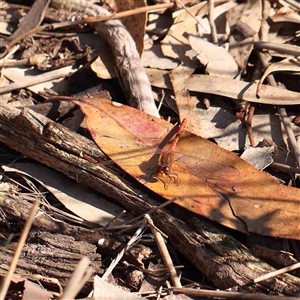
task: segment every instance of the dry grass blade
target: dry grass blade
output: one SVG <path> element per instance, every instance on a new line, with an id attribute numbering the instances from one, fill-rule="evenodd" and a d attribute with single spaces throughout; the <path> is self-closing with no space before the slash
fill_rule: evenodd
<path id="1" fill-rule="evenodd" d="M 65 300 L 74 299 L 76 296 L 80 291 L 92 274 L 93 270 L 93 269 L 89 267 L 90 263 L 90 260 L 86 257 L 82 257 L 82 258 L 78 264 L 71 277 L 65 289 L 63 294 L 60 298 L 60 300 Z"/>
<path id="2" fill-rule="evenodd" d="M 119 253 L 115 259 L 113 261 L 102 277 L 102 279 L 106 279 L 118 263 L 126 252 L 137 239 L 139 239 L 139 237 L 143 232 L 146 226 L 146 222 L 143 222 L 135 233 L 132 237 L 128 242 L 124 248 Z M 100 240 L 99 242 L 101 242 Z"/>
<path id="3" fill-rule="evenodd" d="M 4 300 L 11 281 L 12 276 L 14 273 L 23 247 L 25 243 L 30 230 L 40 203 L 39 201 L 36 201 L 32 208 L 24 227 L 21 236 L 12 262 L 11 263 L 10 268 L 0 288 L 0 300 Z"/>

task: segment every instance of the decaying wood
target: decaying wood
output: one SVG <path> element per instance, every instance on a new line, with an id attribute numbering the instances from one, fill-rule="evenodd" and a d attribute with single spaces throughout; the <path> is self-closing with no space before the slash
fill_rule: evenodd
<path id="1" fill-rule="evenodd" d="M 106 167 L 102 167 L 101 162 L 103 155 L 93 142 L 38 114 L 29 109 L 21 110 L 3 107 L 0 110 L 0 141 L 25 155 L 51 167 L 65 174 L 79 183 L 89 186 L 113 200 L 135 215 L 143 214 L 159 202 L 149 194 L 145 188 L 125 179 Z M 249 250 L 242 244 L 211 222 L 178 207 L 174 207 L 157 211 L 151 215 L 156 225 L 169 236 L 169 241 L 180 251 L 210 280 L 220 289 L 234 288 L 239 291 L 261 292 L 290 295 L 300 291 L 300 278 L 286 274 L 267 280 L 255 285 L 250 282 L 257 277 L 274 270 L 271 266 L 253 256 Z M 175 210 L 181 219 L 173 217 L 170 212 Z M 80 236 L 90 242 L 86 236 L 77 234 L 76 239 Z"/>
<path id="2" fill-rule="evenodd" d="M 124 87 L 125 94 L 127 94 L 130 106 L 135 107 L 151 115 L 159 117 L 158 111 L 155 104 L 149 79 L 141 63 L 139 54 L 136 47 L 134 40 L 124 26 L 120 20 L 110 20 L 105 22 L 98 22 L 93 24 L 94 29 L 100 36 L 106 40 L 110 47 L 115 60 L 116 66 L 118 70 L 120 78 Z M 63 8 L 72 11 L 82 12 L 90 16 L 110 16 L 111 14 L 105 9 L 88 1 L 82 0 L 78 1 L 58 0 L 52 0 L 51 5 L 56 8 Z"/>
<path id="3" fill-rule="evenodd" d="M 20 274 L 42 275 L 46 278 L 57 278 L 63 286 L 67 283 L 76 267 L 83 255 L 88 256 L 91 261 L 91 266 L 94 270 L 94 274 L 103 274 L 103 270 L 101 267 L 100 255 L 96 253 L 96 247 L 92 245 L 84 245 L 85 252 L 84 250 L 83 253 L 77 251 L 82 247 L 81 242 L 74 241 L 74 238 L 59 234 L 54 235 L 48 232 L 40 232 L 35 237 L 29 238 L 23 250 L 20 258 L 18 262 L 17 273 Z M 7 247 L 0 246 L 0 251 L 6 254 L 2 256 L 0 264 L 1 269 L 8 270 L 15 252 L 18 242 L 11 242 Z M 93 282 L 93 278 L 90 278 L 88 284 L 85 286 L 92 286 Z M 56 242 L 55 244 L 49 242 L 49 241 Z M 86 251 L 88 248 L 90 251 Z"/>
<path id="4" fill-rule="evenodd" d="M 40 214 L 36 218 L 32 229 L 24 247 L 20 258 L 18 261 L 17 274 L 42 275 L 46 278 L 57 278 L 63 286 L 68 282 L 72 273 L 82 257 L 87 256 L 91 261 L 91 266 L 96 274 L 103 274 L 101 255 L 96 252 L 97 247 L 88 240 L 95 242 L 99 236 L 97 233 L 77 226 L 67 224 L 60 221 L 55 221 L 40 210 Z M 7 221 L 18 221 L 18 225 L 24 224 L 33 204 L 19 194 L 11 192 L 0 192 L 0 207 Z M 0 244 L 0 250 L 4 255 L 1 256 L 0 267 L 5 270 L 9 270 L 10 264 L 14 255 L 18 242 L 14 241 L 8 243 L 5 242 Z M 93 282 L 92 277 L 85 287 L 91 286 Z M 1 235 L 5 235 L 4 229 Z"/>
<path id="5" fill-rule="evenodd" d="M 113 258 L 125 247 L 127 240 L 121 236 L 117 239 L 83 227 L 69 224 L 51 217 L 46 209 L 41 205 L 35 220 L 29 236 L 23 249 L 21 257 L 18 263 L 17 272 L 19 274 L 43 275 L 45 277 L 58 279 L 63 287 L 67 283 L 72 273 L 82 257 L 85 256 L 90 259 L 94 274 L 103 275 L 101 256 Z M 25 223 L 32 207 L 32 203 L 36 196 L 28 197 L 27 193 L 23 194 L 13 190 L 0 191 L 0 207 L 2 214 L 2 222 L 9 224 L 10 230 L 14 232 L 13 226 L 21 226 Z M 127 252 L 123 257 L 126 261 L 137 266 L 143 267 L 142 259 L 147 259 L 152 252 L 151 249 L 143 245 L 135 244 Z M 8 243 L 0 238 L 0 251 L 4 254 L 0 262 L 0 268 L 8 270 L 17 245 L 15 241 Z M 9 236 L 11 232 L 7 232 L 3 229 L 1 233 L 4 236 Z M 88 288 L 93 281 L 92 277 L 84 287 Z M 96 244 L 98 244 L 98 253 L 97 249 Z M 101 240 L 100 244 L 97 243 Z"/>

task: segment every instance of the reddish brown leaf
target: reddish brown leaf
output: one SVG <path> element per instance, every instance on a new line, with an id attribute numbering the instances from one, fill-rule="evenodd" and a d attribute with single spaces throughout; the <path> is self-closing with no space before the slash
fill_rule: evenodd
<path id="1" fill-rule="evenodd" d="M 158 160 L 157 148 L 170 139 L 170 132 L 173 127 L 166 121 L 155 118 L 133 108 L 115 104 L 110 101 L 98 98 L 73 102 L 80 106 L 83 112 L 87 117 L 87 125 L 97 145 L 113 160 L 130 175 L 167 200 L 178 197 L 177 204 L 191 211 L 239 231 L 256 233 L 278 237 L 300 239 L 300 193 L 298 189 L 279 184 L 270 176 L 252 166 L 232 153 L 202 138 L 185 131 L 182 134 L 176 148 L 179 154 L 172 165 L 172 172 L 178 175 L 178 186 L 172 181 L 166 190 L 161 181 L 151 177 Z"/>

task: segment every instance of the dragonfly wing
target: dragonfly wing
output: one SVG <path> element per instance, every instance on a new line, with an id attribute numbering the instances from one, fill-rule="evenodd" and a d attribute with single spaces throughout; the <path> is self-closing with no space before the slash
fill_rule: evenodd
<path id="1" fill-rule="evenodd" d="M 203 181 L 213 188 L 219 188 L 232 191 L 234 189 L 234 185 L 237 181 L 240 175 L 239 171 L 235 167 L 210 160 L 202 159 L 185 155 L 181 153 L 175 153 L 175 162 L 182 162 L 188 170 L 190 170 L 192 174 L 198 177 Z"/>

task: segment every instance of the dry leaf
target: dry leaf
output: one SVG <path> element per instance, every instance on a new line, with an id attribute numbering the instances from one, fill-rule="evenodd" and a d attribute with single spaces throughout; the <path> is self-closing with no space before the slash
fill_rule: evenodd
<path id="1" fill-rule="evenodd" d="M 175 12 L 173 15 L 175 19 L 174 24 L 170 29 L 166 37 L 162 42 L 162 51 L 164 55 L 181 61 L 181 65 L 174 69 L 169 74 L 177 105 L 180 117 L 191 116 L 193 112 L 192 106 L 189 98 L 189 94 L 185 87 L 184 82 L 194 71 L 199 65 L 199 64 L 195 58 L 196 52 L 192 50 L 188 40 L 188 35 L 197 35 L 196 28 L 197 21 L 187 13 L 183 8 L 182 10 Z M 194 17 L 207 15 L 207 2 L 202 2 L 188 9 L 189 11 Z M 193 124 L 189 124 L 189 129 L 194 132 L 197 132 L 197 126 L 193 126 Z M 195 118 L 190 118 L 194 120 Z"/>
<path id="2" fill-rule="evenodd" d="M 237 65 L 232 57 L 223 47 L 212 44 L 199 37 L 191 35 L 189 37 L 189 41 L 192 48 L 194 50 L 198 53 L 197 57 L 202 65 L 205 66 L 205 70 L 208 74 L 213 75 L 217 75 L 221 77 L 226 77 L 233 78 L 237 75 L 239 70 Z"/>
<path id="3" fill-rule="evenodd" d="M 258 169 L 263 170 L 266 168 L 273 162 L 274 146 L 270 146 L 272 147 L 250 147 L 244 151 L 242 155 L 241 154 L 241 158 L 248 162 L 252 165 L 256 167 Z"/>
<path id="4" fill-rule="evenodd" d="M 299 93 L 294 92 L 271 86 L 263 85 L 260 92 L 260 98 L 256 97 L 257 84 L 253 82 L 244 82 L 240 81 L 216 76 L 198 75 L 192 75 L 185 83 L 187 89 L 191 91 L 199 92 L 204 93 L 209 93 L 223 96 L 238 100 L 243 100 L 255 103 L 278 105 L 296 105 L 300 103 Z"/>
<path id="5" fill-rule="evenodd" d="M 156 44 L 153 44 L 152 47 L 144 51 L 141 59 L 142 63 L 145 68 L 150 68 L 166 70 L 171 70 L 175 68 L 179 65 L 179 61 L 170 58 L 163 55 L 160 45 Z"/>
<path id="6" fill-rule="evenodd" d="M 157 149 L 169 140 L 171 127 L 169 123 L 145 114 L 140 111 L 126 106 L 116 105 L 112 102 L 98 98 L 91 100 L 72 101 L 78 105 L 87 117 L 87 126 L 93 138 L 99 147 L 124 170 L 134 178 L 156 193 L 168 200 L 179 197 L 175 203 L 193 212 L 229 227 L 245 232 L 249 232 L 285 238 L 300 239 L 300 218 L 299 214 L 300 204 L 300 193 L 298 189 L 278 184 L 275 179 L 263 172 L 258 170 L 235 155 L 202 138 L 185 131 L 182 135 L 176 149 L 178 155 L 172 166 L 172 173 L 178 175 L 178 185 L 170 183 L 167 190 L 162 182 L 151 175 L 158 161 Z"/>
<path id="7" fill-rule="evenodd" d="M 281 7 L 281 8 L 277 10 L 275 14 L 271 16 L 272 21 L 275 22 L 290 22 L 299 24 L 300 22 L 300 18 L 299 13 L 287 7 Z"/>
<path id="8" fill-rule="evenodd" d="M 24 175 L 29 176 L 37 181 L 53 194 L 56 199 L 61 202 L 64 206 L 75 214 L 87 221 L 104 226 L 118 214 L 123 209 L 108 201 L 100 197 L 95 193 L 73 183 L 74 182 L 65 176 L 43 165 L 31 163 L 16 163 L 9 167 L 2 166 L 5 172 L 19 173 Z M 127 215 L 126 217 L 122 216 L 120 220 L 116 220 L 117 224 L 122 225 L 123 221 L 127 221 L 131 216 Z"/>
<path id="9" fill-rule="evenodd" d="M 296 72 L 300 72 L 300 57 L 296 57 L 298 58 L 286 59 L 285 59 L 279 62 L 271 64 L 266 70 L 260 80 L 257 87 L 257 94 L 260 98 L 261 93 L 262 85 L 263 82 L 267 76 L 274 72 L 287 71 Z M 282 102 L 283 105 L 286 104 L 285 99 Z M 284 90 L 285 92 L 287 91 L 285 90 Z"/>
<path id="10" fill-rule="evenodd" d="M 261 25 L 262 15 L 262 8 L 261 1 L 259 0 L 257 1 L 249 1 L 245 4 L 240 4 L 234 7 L 227 12 L 227 20 L 231 28 L 231 34 L 229 38 L 230 45 L 229 52 L 237 63 L 244 74 L 246 69 L 246 68 L 249 57 L 253 48 L 254 40 L 253 34 L 249 35 L 250 34 L 243 32 L 243 33 L 235 31 L 235 27 L 238 22 L 242 24 L 246 24 L 247 27 L 251 28 L 254 33 L 258 33 Z"/>

